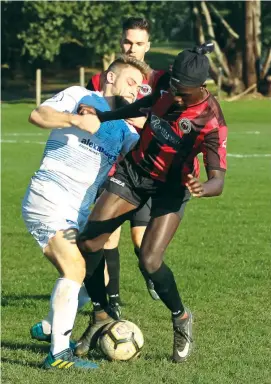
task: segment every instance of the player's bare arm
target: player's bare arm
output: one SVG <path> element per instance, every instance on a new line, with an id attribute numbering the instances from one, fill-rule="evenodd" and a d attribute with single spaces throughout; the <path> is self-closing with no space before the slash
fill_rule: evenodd
<path id="1" fill-rule="evenodd" d="M 52 108 L 47 106 L 42 106 L 32 111 L 29 117 L 29 122 L 40 127 L 45 129 L 66 128 L 70 127 L 75 126 L 79 128 L 92 134 L 96 133 L 100 126 L 100 123 L 97 118 L 97 121 L 95 125 L 94 118 L 89 115 L 85 115 L 81 116 L 69 113 L 63 112 L 59 112 Z"/>
<path id="2" fill-rule="evenodd" d="M 224 184 L 225 172 L 218 170 L 209 170 L 207 173 L 208 177 L 208 181 L 202 183 L 199 179 L 195 177 L 191 174 L 188 175 L 188 181 L 186 185 L 193 197 L 212 197 L 221 195 L 223 190 Z"/>

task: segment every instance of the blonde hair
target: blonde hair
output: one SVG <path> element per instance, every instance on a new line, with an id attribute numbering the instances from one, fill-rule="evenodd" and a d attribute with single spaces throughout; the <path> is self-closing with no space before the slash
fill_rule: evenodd
<path id="1" fill-rule="evenodd" d="M 142 74 L 144 78 L 144 79 L 148 79 L 151 71 L 150 67 L 144 61 L 140 61 L 134 58 L 127 55 L 120 55 L 116 60 L 111 63 L 106 72 L 107 72 L 111 71 L 115 73 L 118 72 L 121 68 L 125 68 L 129 66 L 131 66 L 139 70 Z"/>

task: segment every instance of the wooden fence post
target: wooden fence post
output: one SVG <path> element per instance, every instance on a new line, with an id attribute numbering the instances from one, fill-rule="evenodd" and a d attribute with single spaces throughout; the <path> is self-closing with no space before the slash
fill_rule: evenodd
<path id="1" fill-rule="evenodd" d="M 41 69 L 37 69 L 36 72 L 36 106 L 38 107 L 41 103 Z"/>
<path id="2" fill-rule="evenodd" d="M 84 67 L 80 67 L 80 86 L 85 87 L 85 71 Z"/>

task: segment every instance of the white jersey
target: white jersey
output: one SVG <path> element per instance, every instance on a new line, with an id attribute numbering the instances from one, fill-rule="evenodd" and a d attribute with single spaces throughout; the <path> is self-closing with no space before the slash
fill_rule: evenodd
<path id="1" fill-rule="evenodd" d="M 129 150 L 137 141 L 139 136 L 134 128 L 123 120 L 115 120 L 102 123 L 100 129 L 93 135 L 76 127 L 57 129 L 53 129 L 47 141 L 40 167 L 32 178 L 30 188 L 42 194 L 47 199 L 53 202 L 59 201 L 68 194 L 68 203 L 71 209 L 83 212 L 88 212 L 90 205 L 94 202 L 99 186 L 104 182 L 110 169 L 117 159 L 120 154 L 125 155 Z M 73 86 L 59 93 L 50 99 L 46 100 L 41 106 L 48 106 L 60 112 L 66 112 L 76 114 L 79 104 L 83 103 L 103 111 L 111 110 L 106 100 L 100 92 L 93 92 L 79 86 Z"/>

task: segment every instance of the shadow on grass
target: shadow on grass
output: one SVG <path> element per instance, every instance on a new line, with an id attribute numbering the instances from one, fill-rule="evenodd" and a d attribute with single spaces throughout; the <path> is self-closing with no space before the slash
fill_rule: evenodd
<path id="1" fill-rule="evenodd" d="M 7 349 L 16 351 L 21 350 L 25 350 L 30 351 L 36 353 L 48 353 L 50 348 L 50 344 L 48 343 L 39 344 L 35 343 L 16 343 L 3 340 L 1 342 L 1 347 L 2 349 L 6 348 Z"/>
<path id="2" fill-rule="evenodd" d="M 19 365 L 27 367 L 37 368 L 41 368 L 42 366 L 42 364 L 40 363 L 24 362 L 25 361 L 14 360 L 2 357 L 1 360 L 2 362 L 6 362 L 6 363 Z"/>
<path id="3" fill-rule="evenodd" d="M 50 295 L 27 295 L 23 294 L 25 295 L 3 295 L 1 301 L 1 306 L 3 307 L 11 305 L 10 306 L 18 305 L 18 302 L 21 301 L 29 301 L 36 300 L 49 301 L 50 299 Z"/>

